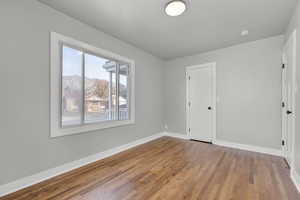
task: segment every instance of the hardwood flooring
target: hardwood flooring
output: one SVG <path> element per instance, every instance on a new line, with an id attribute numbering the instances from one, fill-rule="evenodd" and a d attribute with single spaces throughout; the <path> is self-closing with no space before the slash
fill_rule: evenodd
<path id="1" fill-rule="evenodd" d="M 300 198 L 289 177 L 289 170 L 283 159 L 279 157 L 221 147 L 209 144 L 183 140 L 169 137 L 164 137 L 148 143 L 72 171 L 1 198 L 1 200 L 120 200 L 175 200 L 188 199 L 211 200 L 296 200 Z"/>

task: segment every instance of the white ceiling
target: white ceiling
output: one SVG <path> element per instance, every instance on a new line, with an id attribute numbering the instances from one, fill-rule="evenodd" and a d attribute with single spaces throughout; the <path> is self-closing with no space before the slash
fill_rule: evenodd
<path id="1" fill-rule="evenodd" d="M 187 10 L 182 16 L 176 17 L 169 17 L 164 12 L 164 7 L 168 0 L 39 0 L 42 2 L 81 21 L 90 25 L 131 44 L 164 59 L 168 59 L 190 55 L 224 47 L 244 42 L 251 41 L 271 36 L 282 34 L 286 28 L 297 0 L 189 0 Z M 250 34 L 245 37 L 241 37 L 240 32 L 245 29 L 249 30 Z"/>

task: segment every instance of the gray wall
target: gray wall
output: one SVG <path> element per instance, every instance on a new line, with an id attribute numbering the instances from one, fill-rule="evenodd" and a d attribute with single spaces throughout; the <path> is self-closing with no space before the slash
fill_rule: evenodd
<path id="1" fill-rule="evenodd" d="M 300 78 L 299 60 L 300 58 L 300 2 L 298 2 L 298 4 L 288 27 L 286 31 L 285 38 L 286 39 L 288 38 L 294 29 L 297 29 L 297 45 L 296 66 L 297 64 L 296 71 L 296 77 L 298 86 L 299 88 Z M 300 173 L 300 137 L 299 133 L 300 129 L 300 113 L 299 109 L 300 103 L 300 95 L 299 90 L 296 94 L 296 111 L 294 111 L 296 115 L 296 119 L 295 124 L 296 122 L 295 139 L 295 167 L 299 175 Z"/>
<path id="2" fill-rule="evenodd" d="M 217 94 L 219 101 L 217 104 L 217 139 L 233 142 L 277 149 L 280 149 L 281 135 L 281 50 L 283 40 L 283 35 L 266 39 L 243 44 L 202 54 L 177 59 L 169 61 L 164 69 L 165 92 L 164 107 L 165 107 L 164 118 L 169 131 L 178 133 L 185 134 L 185 95 L 186 91 L 185 76 L 185 67 L 198 64 L 210 62 L 217 62 Z"/>
<path id="3" fill-rule="evenodd" d="M 77 159 L 154 134 L 160 132 L 162 128 L 162 91 L 163 62 L 155 57 L 121 41 L 109 36 L 52 9 L 34 0 L 0 0 L 0 23 L 1 27 L 0 48 L 1 55 L 0 64 L 0 89 L 1 93 L 0 114 L 0 156 L 1 160 L 0 169 L 0 185 Z M 127 126 L 88 133 L 52 139 L 49 138 L 49 78 L 50 74 L 49 57 L 49 31 L 55 31 L 133 59 L 136 61 L 136 125 Z"/>

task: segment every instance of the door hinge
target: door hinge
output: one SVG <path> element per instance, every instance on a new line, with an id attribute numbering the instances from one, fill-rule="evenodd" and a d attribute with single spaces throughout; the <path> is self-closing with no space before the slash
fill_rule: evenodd
<path id="1" fill-rule="evenodd" d="M 188 102 L 188 106 L 190 107 L 191 106 L 191 102 Z"/>
<path id="2" fill-rule="evenodd" d="M 293 113 L 291 112 L 293 111 L 288 110 L 286 112 L 288 115 Z"/>
<path id="3" fill-rule="evenodd" d="M 286 68 L 285 67 L 285 64 L 282 64 L 282 69 Z"/>
<path id="4" fill-rule="evenodd" d="M 189 75 L 188 79 L 191 80 L 191 77 Z"/>
<path id="5" fill-rule="evenodd" d="M 191 129 L 189 127 L 188 131 L 191 132 Z"/>
<path id="6" fill-rule="evenodd" d="M 282 103 L 282 107 L 285 107 L 285 103 L 283 101 Z"/>
<path id="7" fill-rule="evenodd" d="M 282 140 L 282 146 L 285 146 L 285 142 L 286 141 Z"/>

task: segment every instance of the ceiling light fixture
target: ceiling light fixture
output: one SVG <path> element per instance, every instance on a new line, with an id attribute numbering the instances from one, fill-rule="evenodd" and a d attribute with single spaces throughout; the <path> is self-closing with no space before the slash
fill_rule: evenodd
<path id="1" fill-rule="evenodd" d="M 248 30 L 244 30 L 241 32 L 241 36 L 246 36 L 250 33 L 249 32 Z"/>
<path id="2" fill-rule="evenodd" d="M 182 0 L 174 0 L 169 2 L 168 2 L 165 7 L 165 11 L 167 15 L 172 16 L 178 16 L 184 13 L 186 9 L 186 3 Z"/>

